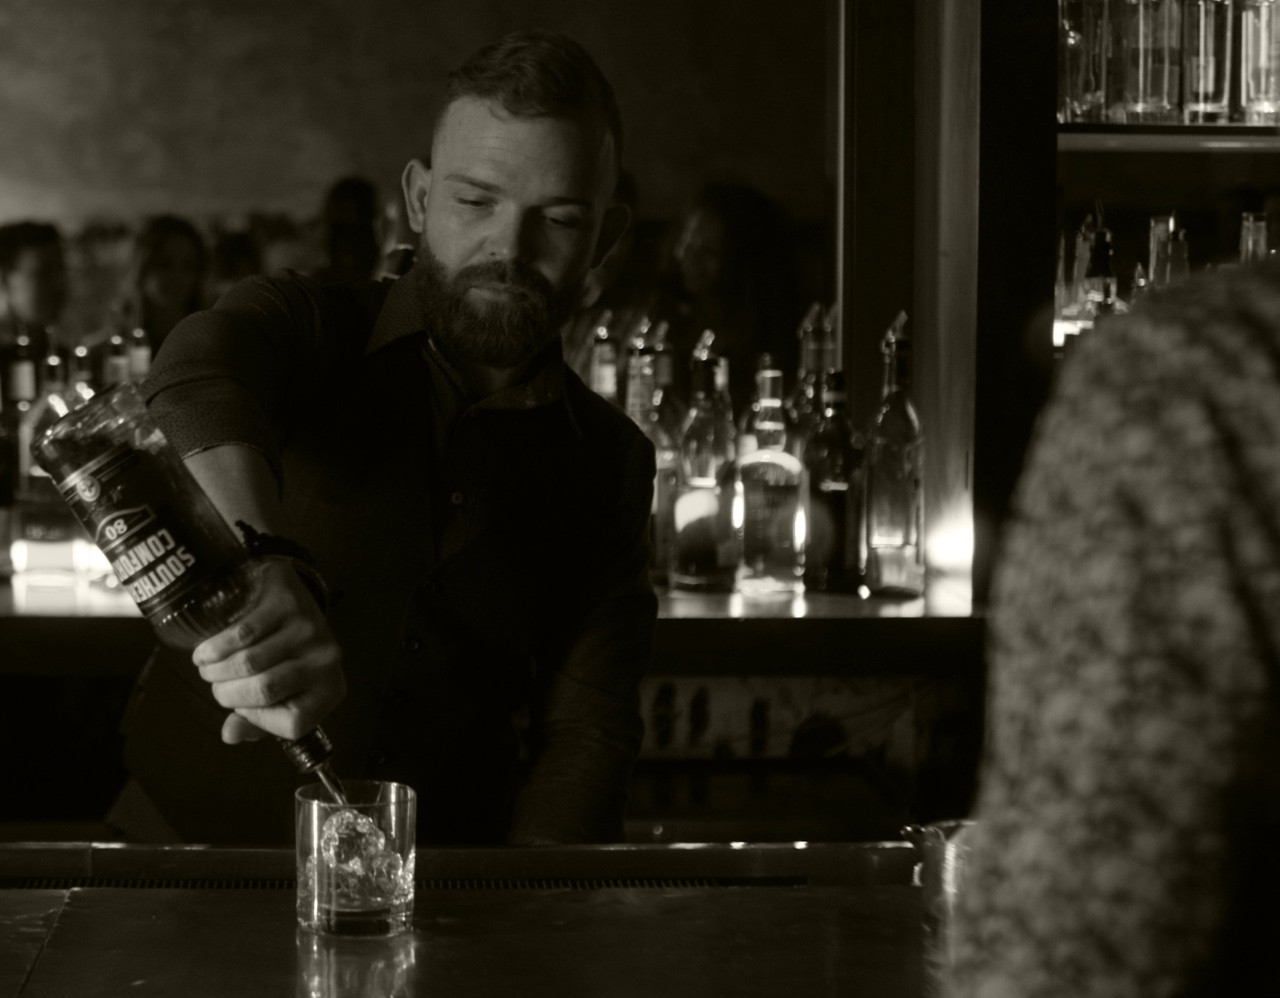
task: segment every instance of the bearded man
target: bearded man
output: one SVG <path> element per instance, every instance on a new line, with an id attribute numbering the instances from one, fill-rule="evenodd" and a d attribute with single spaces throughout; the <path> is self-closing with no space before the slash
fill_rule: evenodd
<path id="1" fill-rule="evenodd" d="M 612 202 L 621 155 L 621 126 L 611 87 L 585 51 L 561 35 L 521 31 L 479 50 L 451 75 L 432 138 L 430 161 L 411 160 L 402 177 L 408 220 L 419 239 L 416 263 L 403 278 L 360 286 L 320 284 L 293 274 L 247 280 L 173 330 L 144 387 L 148 405 L 224 518 L 275 539 L 284 557 L 265 558 L 261 594 L 246 617 L 186 655 L 157 651 L 139 681 L 125 724 L 129 781 L 110 818 L 131 839 L 276 844 L 291 842 L 294 771 L 269 734 L 293 740 L 322 723 L 335 744 L 332 766 L 340 777 L 403 781 L 419 791 L 418 841 L 431 844 L 572 843 L 619 840 L 627 785 L 642 731 L 636 688 L 648 661 L 656 604 L 647 573 L 647 531 L 654 467 L 653 448 L 621 412 L 588 391 L 562 360 L 558 331 L 578 298 L 587 270 L 600 261 L 628 225 L 627 208 Z"/>

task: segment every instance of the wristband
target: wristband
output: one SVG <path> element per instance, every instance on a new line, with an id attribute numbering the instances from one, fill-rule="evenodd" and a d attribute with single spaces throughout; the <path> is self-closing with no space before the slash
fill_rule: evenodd
<path id="1" fill-rule="evenodd" d="M 251 557 L 282 559 L 291 564 L 323 613 L 327 614 L 329 607 L 329 591 L 312 555 L 305 547 L 293 540 L 259 531 L 243 520 L 237 520 L 236 525 L 241 532 L 245 546 Z"/>

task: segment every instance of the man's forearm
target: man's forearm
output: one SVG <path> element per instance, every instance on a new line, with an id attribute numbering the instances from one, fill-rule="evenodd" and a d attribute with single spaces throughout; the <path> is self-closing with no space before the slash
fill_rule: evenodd
<path id="1" fill-rule="evenodd" d="M 276 480 L 265 457 L 256 449 L 242 444 L 225 444 L 196 453 L 185 459 L 186 465 L 219 512 L 237 535 L 236 520 L 242 520 L 261 532 L 276 534 L 286 534 Z"/>

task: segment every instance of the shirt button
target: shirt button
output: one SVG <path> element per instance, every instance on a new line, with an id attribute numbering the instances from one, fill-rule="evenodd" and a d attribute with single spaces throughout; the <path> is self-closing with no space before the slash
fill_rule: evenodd
<path id="1" fill-rule="evenodd" d="M 403 644 L 404 651 L 411 654 L 416 653 L 422 649 L 422 641 L 416 636 L 410 635 L 405 638 Z"/>
<path id="2" fill-rule="evenodd" d="M 450 499 L 453 505 L 458 506 L 462 505 L 464 501 L 464 494 L 460 491 L 454 491 L 451 496 Z"/>

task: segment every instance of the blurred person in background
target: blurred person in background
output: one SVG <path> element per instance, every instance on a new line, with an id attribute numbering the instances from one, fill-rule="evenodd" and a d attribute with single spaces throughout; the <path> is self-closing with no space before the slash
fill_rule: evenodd
<path id="1" fill-rule="evenodd" d="M 712 329 L 716 335 L 713 351 L 729 360 L 730 390 L 735 413 L 742 413 L 753 395 L 756 360 L 761 352 L 770 352 L 783 371 L 794 371 L 798 352 L 794 332 L 802 314 L 795 270 L 795 256 L 790 219 L 772 199 L 752 186 L 730 181 L 710 181 L 700 189 L 674 231 L 674 238 L 649 307 L 650 320 L 670 322 L 668 338 L 677 357 L 676 376 L 687 380 L 687 358 L 703 329 Z M 680 397 L 687 396 L 687 384 L 677 381 Z"/>
<path id="2" fill-rule="evenodd" d="M 178 321 L 205 306 L 205 287 L 209 266 L 208 250 L 203 236 L 193 223 L 180 216 L 165 214 L 152 217 L 145 222 L 135 238 L 131 264 L 119 306 L 120 318 L 127 330 L 142 329 L 152 354 L 156 353 Z"/>
<path id="3" fill-rule="evenodd" d="M 566 364 L 580 377 L 589 383 L 591 350 L 596 328 L 603 319 L 608 319 L 610 330 L 621 339 L 637 329 L 643 314 L 642 305 L 628 271 L 632 264 L 635 240 L 633 223 L 597 266 L 588 271 L 578 307 L 565 323 L 561 333 Z M 620 174 L 614 196 L 616 203 L 626 205 L 635 219 L 638 208 L 638 186 L 633 176 L 625 170 Z M 621 342 L 618 349 L 625 351 L 627 343 Z"/>
<path id="4" fill-rule="evenodd" d="M 966 998 L 1122 998 L 1280 993 L 1272 949 L 1280 933 L 1280 764 L 1280 271 L 1270 268 L 1218 270 L 1148 297 L 1131 314 L 1101 322 L 1065 361 L 1053 396 L 1040 419 L 998 561 L 989 626 L 988 742 L 953 931 L 952 994 Z"/>
<path id="5" fill-rule="evenodd" d="M 246 229 L 227 229 L 216 232 L 213 242 L 208 292 L 206 297 L 209 304 L 214 304 L 226 290 L 243 279 L 263 272 L 263 262 L 261 250 L 253 233 Z"/>
<path id="6" fill-rule="evenodd" d="M 375 185 L 364 177 L 348 176 L 336 181 L 327 191 L 319 220 L 322 262 L 312 275 L 318 279 L 336 283 L 364 283 L 373 277 L 381 257 L 380 224 L 380 205 Z"/>
<path id="7" fill-rule="evenodd" d="M 50 222 L 20 221 L 0 226 L 0 366 L 6 373 L 19 335 L 27 335 L 37 362 L 49 351 L 49 329 L 58 324 L 68 301 L 67 268 L 62 237 L 59 228 Z M 0 383 L 0 390 L 9 390 L 9 385 Z"/>

